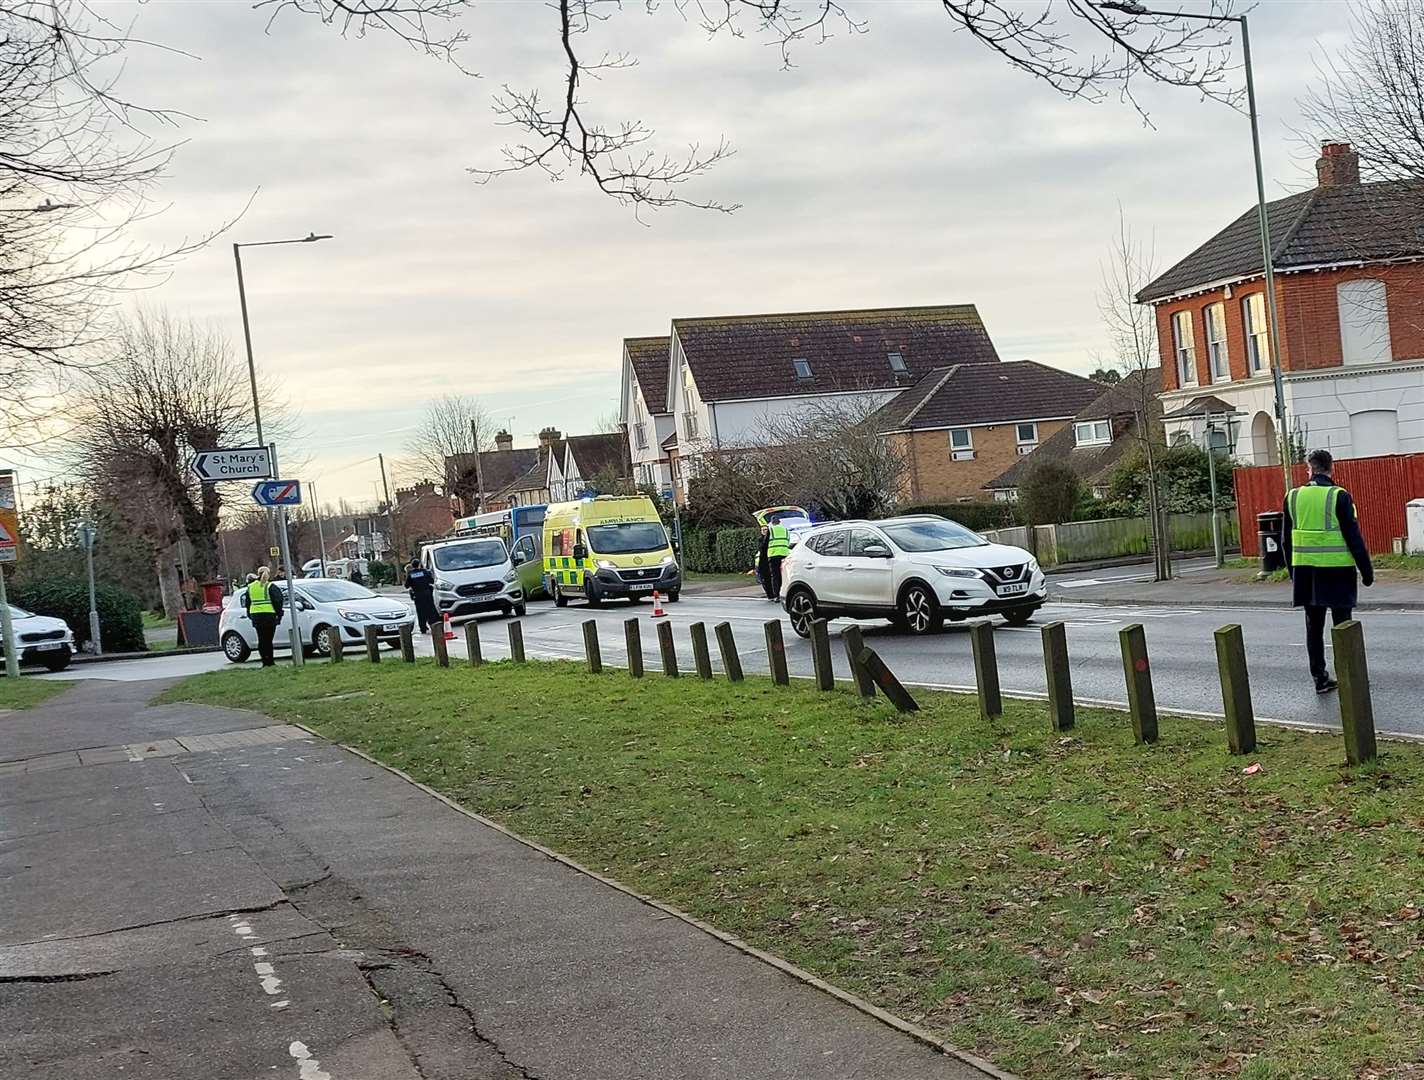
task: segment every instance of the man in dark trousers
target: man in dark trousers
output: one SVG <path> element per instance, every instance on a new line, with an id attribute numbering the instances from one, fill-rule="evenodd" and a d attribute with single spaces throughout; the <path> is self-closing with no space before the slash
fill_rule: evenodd
<path id="1" fill-rule="evenodd" d="M 772 589 L 768 550 L 769 542 L 769 527 L 763 524 L 760 529 L 759 549 L 755 568 L 759 582 L 768 601 L 777 599 Z"/>
<path id="2" fill-rule="evenodd" d="M 1333 459 L 1329 451 L 1315 450 L 1307 458 L 1312 475 L 1308 484 L 1289 491 L 1284 508 L 1283 551 L 1293 584 L 1293 604 L 1306 610 L 1306 642 L 1310 671 L 1318 694 L 1328 693 L 1338 686 L 1325 665 L 1324 631 L 1327 608 L 1335 625 L 1350 619 L 1357 600 L 1357 568 L 1360 580 L 1368 588 L 1375 580 L 1371 561 L 1361 534 L 1351 496 L 1332 480 Z"/>
<path id="3" fill-rule="evenodd" d="M 280 588 L 270 583 L 271 572 L 269 567 L 262 566 L 255 575 L 249 575 L 247 583 L 241 595 L 241 601 L 253 625 L 262 667 L 274 666 L 273 643 L 276 629 L 282 614 L 284 597 Z"/>
<path id="4" fill-rule="evenodd" d="M 411 560 L 405 581 L 405 585 L 415 606 L 418 625 L 421 633 L 427 633 L 430 626 L 441 621 L 433 596 L 435 581 L 433 573 L 421 565 L 418 558 Z"/>

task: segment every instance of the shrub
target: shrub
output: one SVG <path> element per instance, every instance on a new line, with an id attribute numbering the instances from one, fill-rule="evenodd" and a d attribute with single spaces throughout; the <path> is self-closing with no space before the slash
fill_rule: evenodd
<path id="1" fill-rule="evenodd" d="M 902 514 L 933 514 L 953 520 L 974 531 L 1012 527 L 1020 523 L 1017 509 L 1013 503 L 989 502 L 961 502 L 945 504 L 916 504 L 903 507 L 896 512 Z"/>
<path id="2" fill-rule="evenodd" d="M 83 645 L 89 642 L 89 606 L 87 578 L 71 576 L 16 582 L 8 597 L 14 605 L 38 614 L 62 619 L 72 629 L 77 644 Z M 142 623 L 142 610 L 139 600 L 127 591 L 111 584 L 96 582 L 96 604 L 105 650 L 118 652 L 141 651 L 146 648 Z"/>
<path id="3" fill-rule="evenodd" d="M 1072 468 L 1060 462 L 1046 460 L 1031 468 L 1020 486 L 1020 508 L 1025 524 L 1032 525 L 1055 524 L 1072 520 L 1081 490 L 1081 481 Z"/>
<path id="4" fill-rule="evenodd" d="M 716 531 L 713 557 L 718 567 L 717 572 L 726 573 L 742 572 L 754 566 L 759 551 L 760 533 L 759 528 L 726 528 Z"/>
<path id="5" fill-rule="evenodd" d="M 712 572 L 713 557 L 712 552 L 712 544 L 715 531 L 684 526 L 681 553 L 684 566 L 690 571 L 705 573 Z"/>
<path id="6" fill-rule="evenodd" d="M 372 586 L 398 584 L 398 577 L 395 565 L 391 563 L 375 561 L 368 561 L 368 576 L 367 585 Z"/>

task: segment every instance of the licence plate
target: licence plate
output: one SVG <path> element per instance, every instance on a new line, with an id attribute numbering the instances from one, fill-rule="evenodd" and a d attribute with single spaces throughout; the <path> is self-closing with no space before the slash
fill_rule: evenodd
<path id="1" fill-rule="evenodd" d="M 630 585 L 630 591 L 637 592 L 641 592 L 652 591 L 655 586 L 651 583 L 640 583 Z"/>
<path id="2" fill-rule="evenodd" d="M 389 633 L 394 633 L 399 631 L 399 624 L 385 624 L 382 628 L 382 632 Z"/>
<path id="3" fill-rule="evenodd" d="M 1006 584 L 998 586 L 997 591 L 999 596 L 1007 596 L 1027 593 L 1029 588 L 1029 583 L 1025 582 Z"/>
<path id="4" fill-rule="evenodd" d="M 66 647 L 66 643 L 62 642 L 44 642 L 33 647 L 39 650 L 54 650 Z"/>

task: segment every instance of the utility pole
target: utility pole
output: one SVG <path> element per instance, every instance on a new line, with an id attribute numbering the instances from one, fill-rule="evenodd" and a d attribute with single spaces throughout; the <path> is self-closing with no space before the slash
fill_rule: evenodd
<path id="1" fill-rule="evenodd" d="M 308 485 L 311 492 L 312 508 L 318 535 L 320 568 L 321 576 L 326 578 L 327 574 L 324 533 L 320 508 L 314 482 Z"/>
<path id="2" fill-rule="evenodd" d="M 475 512 L 480 513 L 484 512 L 485 490 L 478 424 L 477 420 L 472 417 L 470 425 L 477 486 L 478 492 L 477 496 L 478 500 Z"/>
<path id="3" fill-rule="evenodd" d="M 99 616 L 97 610 L 93 554 L 96 537 L 96 528 L 90 521 L 83 521 L 79 526 L 78 537 L 85 550 L 86 558 L 89 610 L 89 623 L 91 651 L 94 656 L 102 656 L 102 646 Z"/>
<path id="4" fill-rule="evenodd" d="M 382 488 L 384 495 L 388 524 L 390 550 L 397 556 L 394 561 L 398 561 L 399 553 L 397 549 L 395 531 L 395 507 L 391 500 L 384 462 L 383 453 L 378 453 L 378 460 L 381 474 Z"/>
<path id="5" fill-rule="evenodd" d="M 304 660 L 293 576 L 287 524 L 287 510 L 285 506 L 280 506 L 277 513 L 280 549 L 285 570 L 286 592 L 284 596 L 292 663 L 295 668 L 303 666 Z M 272 469 L 272 479 L 280 479 L 276 444 L 269 444 L 269 452 Z"/>

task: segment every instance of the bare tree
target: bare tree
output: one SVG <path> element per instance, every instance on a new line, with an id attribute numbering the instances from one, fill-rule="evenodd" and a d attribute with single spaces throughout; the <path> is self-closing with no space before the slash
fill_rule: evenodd
<path id="1" fill-rule="evenodd" d="M 220 446 L 252 429 L 252 406 L 245 367 L 236 360 L 225 339 L 215 331 L 156 312 L 141 311 L 121 324 L 105 364 L 90 370 L 73 403 L 73 454 L 102 496 L 122 513 L 130 526 L 155 543 L 166 604 L 172 601 L 175 553 L 185 541 L 184 557 L 192 578 L 209 578 L 220 572 L 216 538 L 224 498 L 218 485 L 199 483 L 188 465 L 194 451 Z M 279 424 L 280 403 L 269 400 L 264 407 Z"/>
<path id="2" fill-rule="evenodd" d="M 1347 141 L 1360 156 L 1362 171 L 1372 179 L 1424 179 L 1424 0 L 1378 0 L 1374 4 L 1354 6 L 1351 43 L 1338 57 L 1326 57 L 1318 64 L 1317 84 L 1301 104 L 1312 147 L 1323 141 Z"/>
<path id="3" fill-rule="evenodd" d="M 482 508 L 485 498 L 483 470 L 479 453 L 493 448 L 497 425 L 477 397 L 461 394 L 447 394 L 428 403 L 417 431 L 406 446 L 409 463 L 425 477 L 440 479 L 447 494 L 459 496 Z M 466 492 L 462 479 L 473 471 L 475 478 L 474 487 Z"/>

